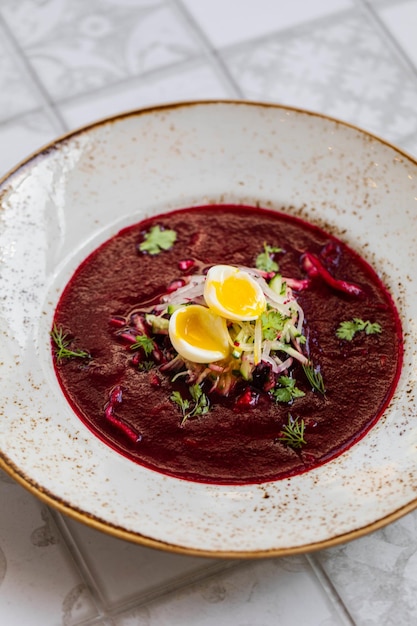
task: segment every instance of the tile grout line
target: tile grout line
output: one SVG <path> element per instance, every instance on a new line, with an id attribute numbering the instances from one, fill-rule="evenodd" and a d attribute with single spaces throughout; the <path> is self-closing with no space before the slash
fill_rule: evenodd
<path id="1" fill-rule="evenodd" d="M 109 619 L 105 606 L 104 601 L 87 564 L 82 555 L 81 550 L 72 535 L 66 523 L 63 515 L 54 509 L 48 506 L 49 515 L 52 519 L 57 530 L 69 555 L 73 565 L 80 576 L 82 581 L 86 586 L 90 593 L 91 598 L 97 613 L 97 617 L 82 620 L 79 624 L 89 623 L 99 619 Z"/>
<path id="2" fill-rule="evenodd" d="M 127 76 L 110 84 L 102 85 L 87 92 L 82 92 L 72 96 L 65 96 L 56 100 L 56 103 L 63 106 L 73 103 L 84 102 L 92 98 L 102 95 L 111 95 L 118 88 L 122 88 L 126 85 L 133 86 L 140 82 L 147 84 L 164 78 L 164 77 L 172 74 L 173 70 L 189 69 L 195 67 L 204 60 L 204 56 L 200 55 L 184 60 L 176 61 L 172 63 L 146 71 L 138 75 Z"/>
<path id="3" fill-rule="evenodd" d="M 388 43 L 393 52 L 414 80 L 417 80 L 417 68 L 406 52 L 389 30 L 375 8 L 371 5 L 370 5 L 368 0 L 354 0 L 358 7 L 362 9 L 367 15 L 372 26 L 374 26 L 376 32 L 380 34 Z"/>
<path id="4" fill-rule="evenodd" d="M 336 589 L 332 581 L 314 555 L 306 553 L 305 558 L 320 585 L 332 604 L 343 623 L 343 626 L 356 626 L 356 624 L 342 599 Z"/>
<path id="5" fill-rule="evenodd" d="M 158 588 L 147 592 L 140 598 L 136 596 L 115 604 L 114 606 L 108 606 L 99 585 L 96 581 L 89 565 L 84 557 L 83 552 L 67 523 L 64 515 L 48 506 L 49 513 L 67 549 L 73 564 L 90 593 L 96 609 L 99 616 L 80 621 L 79 626 L 87 626 L 95 624 L 98 619 L 105 619 L 109 621 L 109 626 L 113 626 L 113 619 L 128 611 L 141 607 L 201 581 L 233 568 L 240 564 L 236 561 L 223 561 L 219 564 L 214 564 L 203 571 L 194 573 L 193 581 L 188 580 L 188 576 L 184 576 L 178 581 L 174 583 L 166 583 Z"/>
<path id="6" fill-rule="evenodd" d="M 246 49 L 275 41 L 279 37 L 281 41 L 294 38 L 309 32 L 311 28 L 330 25 L 339 21 L 339 20 L 355 14 L 355 7 L 342 9 L 338 11 L 314 18 L 305 21 L 263 34 L 250 37 L 240 41 L 223 45 L 220 50 L 223 56 L 232 54 L 236 52 L 240 52 Z M 180 2 L 183 0 L 173 0 L 174 2 L 178 1 Z"/>
<path id="7" fill-rule="evenodd" d="M 232 92 L 231 96 L 234 98 L 243 99 L 245 97 L 239 85 L 234 79 L 228 69 L 221 56 L 217 52 L 211 44 L 209 40 L 192 15 L 188 12 L 183 3 L 182 0 L 170 0 L 171 4 L 182 19 L 193 32 L 198 39 L 209 61 L 216 71 Z"/>
<path id="8" fill-rule="evenodd" d="M 218 576 L 243 566 L 248 562 L 245 560 L 236 560 L 226 561 L 221 560 L 221 563 L 215 564 L 211 567 L 205 570 L 196 571 L 193 576 L 192 580 L 187 580 L 188 576 L 184 577 L 172 584 L 165 585 L 154 591 L 147 592 L 140 600 L 137 597 L 127 601 L 122 605 L 116 606 L 115 610 L 110 610 L 109 613 L 112 617 L 117 618 L 129 612 L 149 606 L 157 602 L 163 598 L 168 600 L 173 597 L 176 593 L 195 589 L 200 583 L 211 580 Z"/>
<path id="9" fill-rule="evenodd" d="M 0 13 L 0 28 L 3 32 L 3 42 L 7 44 L 13 57 L 22 73 L 29 83 L 29 87 L 35 92 L 39 100 L 39 108 L 46 112 L 58 134 L 66 133 L 69 130 L 64 120 L 60 114 L 26 55 L 20 46 L 12 31 L 5 20 Z"/>

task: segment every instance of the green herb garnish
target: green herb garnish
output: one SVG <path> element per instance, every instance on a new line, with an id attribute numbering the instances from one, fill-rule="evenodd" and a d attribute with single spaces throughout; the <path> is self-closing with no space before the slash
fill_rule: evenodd
<path id="1" fill-rule="evenodd" d="M 269 310 L 262 313 L 260 318 L 262 326 L 262 331 L 263 339 L 272 341 L 277 338 L 278 333 L 282 331 L 285 323 L 287 320 L 279 311 Z"/>
<path id="2" fill-rule="evenodd" d="M 189 387 L 190 394 L 192 399 L 192 402 L 186 398 L 184 399 L 179 391 L 174 391 L 171 395 L 170 400 L 177 404 L 181 410 L 182 416 L 181 427 L 189 417 L 206 414 L 210 409 L 209 400 L 207 396 L 202 390 L 199 384 L 194 385 Z"/>
<path id="3" fill-rule="evenodd" d="M 281 376 L 278 380 L 279 385 L 272 389 L 271 393 L 277 402 L 288 403 L 297 398 L 305 396 L 304 392 L 295 386 L 296 380 L 290 377 L 286 376 Z"/>
<path id="4" fill-rule="evenodd" d="M 140 362 L 139 361 L 138 367 L 139 371 L 148 372 L 154 368 L 155 366 L 155 362 L 151 360 L 145 360 Z"/>
<path id="5" fill-rule="evenodd" d="M 278 272 L 279 268 L 278 264 L 273 260 L 272 255 L 282 251 L 282 249 L 278 247 L 267 245 L 269 244 L 263 243 L 264 251 L 258 255 L 255 262 L 256 268 L 266 272 Z"/>
<path id="6" fill-rule="evenodd" d="M 69 334 L 64 332 L 62 327 L 58 327 L 54 324 L 52 331 L 50 333 L 54 346 L 56 359 L 58 363 L 65 359 L 75 358 L 86 359 L 90 359 L 91 355 L 87 351 L 81 350 L 73 350 L 69 348 L 71 341 L 69 338 Z"/>
<path id="7" fill-rule="evenodd" d="M 349 321 L 342 321 L 336 331 L 336 335 L 339 339 L 343 339 L 348 341 L 352 340 L 356 333 L 363 331 L 368 335 L 381 333 L 382 331 L 381 325 L 378 323 L 371 323 L 369 320 L 365 321 L 359 318 L 355 318 Z"/>
<path id="8" fill-rule="evenodd" d="M 294 449 L 298 449 L 307 443 L 304 437 L 305 424 L 303 419 L 294 418 L 290 415 L 289 415 L 287 424 L 283 426 L 281 432 L 279 436 L 279 440 L 286 445 Z"/>
<path id="9" fill-rule="evenodd" d="M 144 235 L 144 241 L 140 242 L 139 249 L 142 252 L 146 252 L 151 255 L 157 255 L 163 250 L 169 250 L 173 245 L 177 237 L 176 231 L 167 229 L 161 229 L 159 225 L 155 225 Z"/>
<path id="10" fill-rule="evenodd" d="M 326 392 L 322 375 L 318 369 L 315 369 L 312 363 L 307 364 L 309 365 L 302 365 L 305 374 L 312 388 L 314 389 L 323 395 L 325 395 Z"/>
<path id="11" fill-rule="evenodd" d="M 170 397 L 171 401 L 178 405 L 181 410 L 183 418 L 182 423 L 186 420 L 188 416 L 187 412 L 190 406 L 190 403 L 188 399 L 184 399 L 179 391 L 173 391 Z"/>
<path id="12" fill-rule="evenodd" d="M 145 335 L 139 335 L 135 337 L 136 341 L 130 346 L 131 350 L 134 350 L 142 348 L 145 354 L 145 356 L 149 356 L 151 354 L 155 347 L 154 341 L 149 337 Z"/>

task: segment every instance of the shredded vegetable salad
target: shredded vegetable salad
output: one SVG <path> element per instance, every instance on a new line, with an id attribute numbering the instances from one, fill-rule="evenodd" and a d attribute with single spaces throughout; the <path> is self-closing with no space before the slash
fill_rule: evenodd
<path id="1" fill-rule="evenodd" d="M 123 325 L 116 332 L 117 336 L 131 344 L 132 349 L 138 349 L 135 356 L 138 364 L 146 363 L 149 370 L 149 357 L 160 372 L 170 375 L 173 382 L 181 376 L 188 385 L 205 384 L 208 395 L 214 392 L 227 397 L 239 382 L 250 382 L 259 377 L 261 371 L 263 381 L 262 390 L 270 393 L 272 400 L 279 401 L 283 396 L 276 390 L 282 388 L 283 377 L 291 377 L 292 367 L 296 361 L 306 369 L 315 370 L 305 349 L 306 339 L 303 333 L 304 313 L 294 292 L 308 287 L 308 281 L 284 277 L 278 272 L 243 266 L 221 266 L 199 267 L 197 262 L 187 259 L 178 264 L 183 271 L 195 271 L 171 283 L 158 303 L 151 308 L 135 311 L 126 325 L 118 320 L 113 320 L 114 326 Z M 225 273 L 236 273 L 242 282 L 240 302 L 234 302 L 234 319 L 230 319 L 222 303 L 217 301 L 215 309 L 210 306 L 207 294 L 211 287 L 211 273 L 217 277 L 219 268 Z M 245 308 L 244 296 L 249 292 L 246 283 L 261 292 L 264 302 L 262 308 L 253 319 L 240 319 L 236 310 Z M 225 336 L 223 340 L 221 358 L 205 358 L 212 353 L 205 348 L 210 342 L 210 332 L 218 317 L 223 319 Z M 186 319 L 179 331 L 172 323 L 183 312 Z M 204 320 L 204 313 L 211 314 L 208 323 Z M 292 394 L 286 402 L 292 402 L 297 395 Z M 222 306 L 222 315 L 217 314 L 218 306 Z M 197 321 L 192 317 L 191 313 L 199 315 Z M 216 329 L 218 337 L 224 330 L 220 330 Z M 200 322 L 200 329 L 193 328 Z M 223 288 L 227 285 L 224 279 Z"/>

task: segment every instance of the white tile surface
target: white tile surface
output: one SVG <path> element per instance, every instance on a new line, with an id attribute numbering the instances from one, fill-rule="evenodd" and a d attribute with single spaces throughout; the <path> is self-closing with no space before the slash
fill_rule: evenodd
<path id="1" fill-rule="evenodd" d="M 116 619 L 116 626 L 136 626 L 141 623 L 150 626 L 182 626 L 187 623 L 196 626 L 235 626 L 263 626 L 276 625 L 297 626 L 341 626 L 345 623 L 337 614 L 309 568 L 304 557 L 291 557 L 244 564 L 226 573 L 218 575 L 142 608 L 130 611 Z"/>
<path id="2" fill-rule="evenodd" d="M 30 85 L 25 80 L 25 75 L 19 62 L 13 57 L 10 46 L 4 32 L 0 27 L 0 122 L 7 120 L 37 107 L 38 103 L 36 95 Z"/>
<path id="3" fill-rule="evenodd" d="M 417 3 L 413 0 L 406 2 L 381 8 L 380 13 L 382 19 L 388 29 L 410 59 L 417 69 L 417 38 L 416 34 L 417 24 Z"/>
<path id="4" fill-rule="evenodd" d="M 115 609 L 126 603 L 141 602 L 183 586 L 208 575 L 225 569 L 231 566 L 233 562 L 184 556 L 150 549 L 120 540 L 89 528 L 69 519 L 62 519 L 77 547 L 89 573 L 90 579 L 94 580 L 102 601 L 106 608 Z"/>
<path id="5" fill-rule="evenodd" d="M 172 102 L 190 99 L 219 98 L 231 97 L 231 93 L 210 66 L 206 64 L 198 64 L 190 66 L 183 67 L 174 74 L 167 73 L 159 74 L 147 80 L 138 80 L 126 82 L 118 86 L 117 90 L 111 90 L 86 98 L 75 99 L 60 106 L 60 111 L 68 126 L 72 128 L 115 114 L 131 109 L 168 102 Z"/>
<path id="6" fill-rule="evenodd" d="M 402 140 L 399 144 L 406 152 L 412 156 L 417 159 L 417 134 L 414 134 Z"/>
<path id="7" fill-rule="evenodd" d="M 136 76 L 162 66 L 178 63 L 196 55 L 199 49 L 194 39 L 169 5 L 154 0 L 142 1 L 132 1 L 124 0 L 120 2 L 95 0 L 48 0 L 43 3 L 26 1 L 15 3 L 7 0 L 0 5 L 0 9 L 9 27 L 13 32 L 34 70 L 52 98 L 57 100 L 92 91 L 116 83 L 130 76 Z"/>
<path id="8" fill-rule="evenodd" d="M 184 5 L 214 46 L 219 48 L 246 40 L 259 37 L 343 10 L 352 6 L 351 0 L 320 0 L 313 2 L 309 0 L 293 0 L 289 2 L 282 0 L 231 0 L 209 0 L 180 0 Z"/>
<path id="9" fill-rule="evenodd" d="M 394 57 L 379 33 L 358 14 L 334 21 L 330 24 L 318 24 L 285 37 L 276 36 L 265 42 L 247 46 L 241 51 L 232 52 L 226 55 L 226 64 L 247 98 L 277 101 L 281 103 L 322 112 L 356 124 L 378 134 L 387 139 L 395 141 L 417 131 L 417 83 Z"/>
<path id="10" fill-rule="evenodd" d="M 393 625 L 406 626 L 417 623 L 417 513 L 414 512 L 372 535 L 365 537 L 346 545 L 323 552 L 318 555 L 322 564 L 336 587 L 344 603 L 348 608 L 358 626 L 388 626 Z"/>
<path id="11" fill-rule="evenodd" d="M 0 0 L 0 176 L 22 159 L 69 128 L 132 108 L 185 99 L 234 97 L 239 88 L 247 98 L 269 100 L 316 110 L 356 123 L 396 143 L 417 157 L 417 0 L 226 0 Z M 317 577 L 306 558 L 301 556 L 229 565 L 157 552 L 120 541 L 70 521 L 55 528 L 50 511 L 0 471 L 0 624 L 11 626 L 174 626 L 178 624 L 243 626 L 408 626 L 417 622 L 417 511 L 382 530 L 353 542 L 312 555 L 312 562 L 321 564 L 327 576 Z M 212 565 L 223 570 L 208 578 Z M 68 545 L 77 559 L 69 558 Z M 194 575 L 202 578 L 191 585 Z"/>
<path id="12" fill-rule="evenodd" d="M 33 497 L 10 479 L 0 469 L 0 501 L 2 502 L 0 520 L 0 615 L 1 623 L 8 626 L 63 624 L 71 626 L 83 619 L 90 618 L 97 614 L 88 590 L 73 568 L 64 547 L 60 545 L 60 539 L 45 511 Z"/>
<path id="13" fill-rule="evenodd" d="M 7 149 L 0 149 L 0 178 L 20 161 L 26 159 L 29 155 L 57 137 L 62 131 L 54 121 L 43 111 L 38 111 L 15 118 L 7 123 L 0 124 L 0 145 L 7 146 Z"/>

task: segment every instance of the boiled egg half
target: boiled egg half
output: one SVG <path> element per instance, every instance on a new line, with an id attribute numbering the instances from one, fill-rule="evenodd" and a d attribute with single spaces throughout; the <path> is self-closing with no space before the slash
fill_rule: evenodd
<path id="1" fill-rule="evenodd" d="M 266 300 L 261 287 L 250 274 L 236 267 L 225 265 L 217 265 L 210 268 L 207 274 L 204 289 L 204 298 L 210 309 L 219 315 L 230 320 L 239 321 L 249 321 L 256 320 L 264 311 L 266 307 Z"/>
<path id="2" fill-rule="evenodd" d="M 229 355 L 231 347 L 225 318 L 221 317 L 207 307 L 195 304 L 181 307 L 174 311 L 169 321 L 169 336 L 174 349 L 184 358 L 196 363 L 208 363 L 224 359 Z"/>

